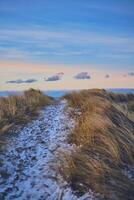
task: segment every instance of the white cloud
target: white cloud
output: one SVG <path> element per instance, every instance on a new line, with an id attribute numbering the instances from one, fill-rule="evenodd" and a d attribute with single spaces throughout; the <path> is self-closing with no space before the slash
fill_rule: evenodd
<path id="1" fill-rule="evenodd" d="M 63 78 L 64 73 L 63 72 L 59 72 L 61 73 L 58 73 L 54 75 L 47 78 L 46 81 L 56 81 L 61 80 L 62 76 Z"/>

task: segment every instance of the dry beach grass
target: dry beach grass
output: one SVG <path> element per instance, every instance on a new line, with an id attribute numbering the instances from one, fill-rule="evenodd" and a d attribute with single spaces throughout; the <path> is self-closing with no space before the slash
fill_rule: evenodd
<path id="1" fill-rule="evenodd" d="M 2 133 L 6 131 L 14 124 L 19 124 L 27 122 L 32 117 L 30 116 L 34 116 L 42 106 L 45 106 L 51 103 L 53 99 L 43 94 L 40 90 L 30 89 L 26 91 L 25 91 L 23 95 L 19 96 L 15 96 L 3 97 L 0 98 L 0 132 Z"/>
<path id="2" fill-rule="evenodd" d="M 129 95 L 117 94 L 109 93 L 104 90 L 94 89 L 96 90 L 84 90 L 80 92 L 74 92 L 69 94 L 64 97 L 68 100 L 70 105 L 73 109 L 71 114 L 73 115 L 77 123 L 75 128 L 71 134 L 69 138 L 69 143 L 76 144 L 77 148 L 76 152 L 71 156 L 67 156 L 65 167 L 63 171 L 63 175 L 70 184 L 74 190 L 78 195 L 81 195 L 88 191 L 90 187 L 95 193 L 99 193 L 102 199 L 113 200 L 133 200 L 134 196 L 134 177 L 130 177 L 128 168 L 134 169 L 134 115 L 133 111 L 134 99 L 134 95 Z"/>
<path id="3" fill-rule="evenodd" d="M 68 101 L 70 109 L 66 108 L 65 111 L 70 111 L 71 118 L 73 117 L 76 122 L 76 126 L 68 136 L 68 142 L 76 147 L 69 155 L 66 151 L 60 152 L 62 156 L 57 159 L 61 159 L 60 172 L 78 196 L 85 194 L 90 189 L 99 196 L 99 200 L 133 200 L 134 194 L 134 95 L 130 94 L 127 95 L 110 93 L 104 90 L 94 89 L 92 90 L 85 90 L 78 92 L 73 92 L 64 96 Z M 25 123 L 38 113 L 39 109 L 43 106 L 48 105 L 53 102 L 53 99 L 42 94 L 42 92 L 38 90 L 30 89 L 20 96 L 12 96 L 5 98 L 0 98 L 0 130 L 2 133 L 7 131 L 13 124 L 21 124 Z M 54 113 L 53 120 L 53 126 L 55 126 L 55 121 L 56 112 L 50 112 L 50 115 Z M 52 117 L 50 120 L 50 125 L 51 123 Z"/>

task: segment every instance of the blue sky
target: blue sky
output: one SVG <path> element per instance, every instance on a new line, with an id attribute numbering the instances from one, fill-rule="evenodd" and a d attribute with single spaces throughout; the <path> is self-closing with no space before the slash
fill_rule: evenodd
<path id="1" fill-rule="evenodd" d="M 0 0 L 0 61 L 34 63 L 59 65 L 82 66 L 91 66 L 96 69 L 123 70 L 134 71 L 134 0 L 63 0 Z"/>

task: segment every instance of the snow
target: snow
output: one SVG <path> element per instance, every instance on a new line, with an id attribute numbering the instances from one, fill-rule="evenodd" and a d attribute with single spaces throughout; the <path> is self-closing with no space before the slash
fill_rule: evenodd
<path id="1" fill-rule="evenodd" d="M 123 174 L 133 181 L 134 181 L 134 167 L 130 166 L 131 165 L 128 165 L 124 166 L 124 169 L 122 171 Z"/>
<path id="2" fill-rule="evenodd" d="M 75 147 L 68 144 L 67 141 L 67 137 L 71 130 L 74 128 L 75 124 L 74 120 L 70 118 L 68 114 L 64 111 L 67 105 L 67 101 L 63 100 L 58 103 L 47 107 L 43 109 L 40 115 L 37 119 L 30 123 L 19 132 L 15 134 L 7 140 L 7 144 L 2 147 L 0 155 L 0 161 L 4 161 L 0 163 L 0 170 L 1 174 L 0 179 L 0 199 L 12 200 L 93 200 L 94 197 L 91 191 L 90 193 L 77 198 L 69 186 L 63 178 L 59 173 L 57 169 L 58 164 L 59 160 L 59 156 L 58 152 L 63 150 L 66 152 L 71 153 Z"/>

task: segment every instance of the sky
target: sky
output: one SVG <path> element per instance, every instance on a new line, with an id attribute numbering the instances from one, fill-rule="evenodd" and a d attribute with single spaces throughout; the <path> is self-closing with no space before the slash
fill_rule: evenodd
<path id="1" fill-rule="evenodd" d="M 107 88 L 134 88 L 134 0 L 57 0 L 0 0 L 0 90 L 24 90 L 32 87 L 44 90 L 69 89 Z"/>

